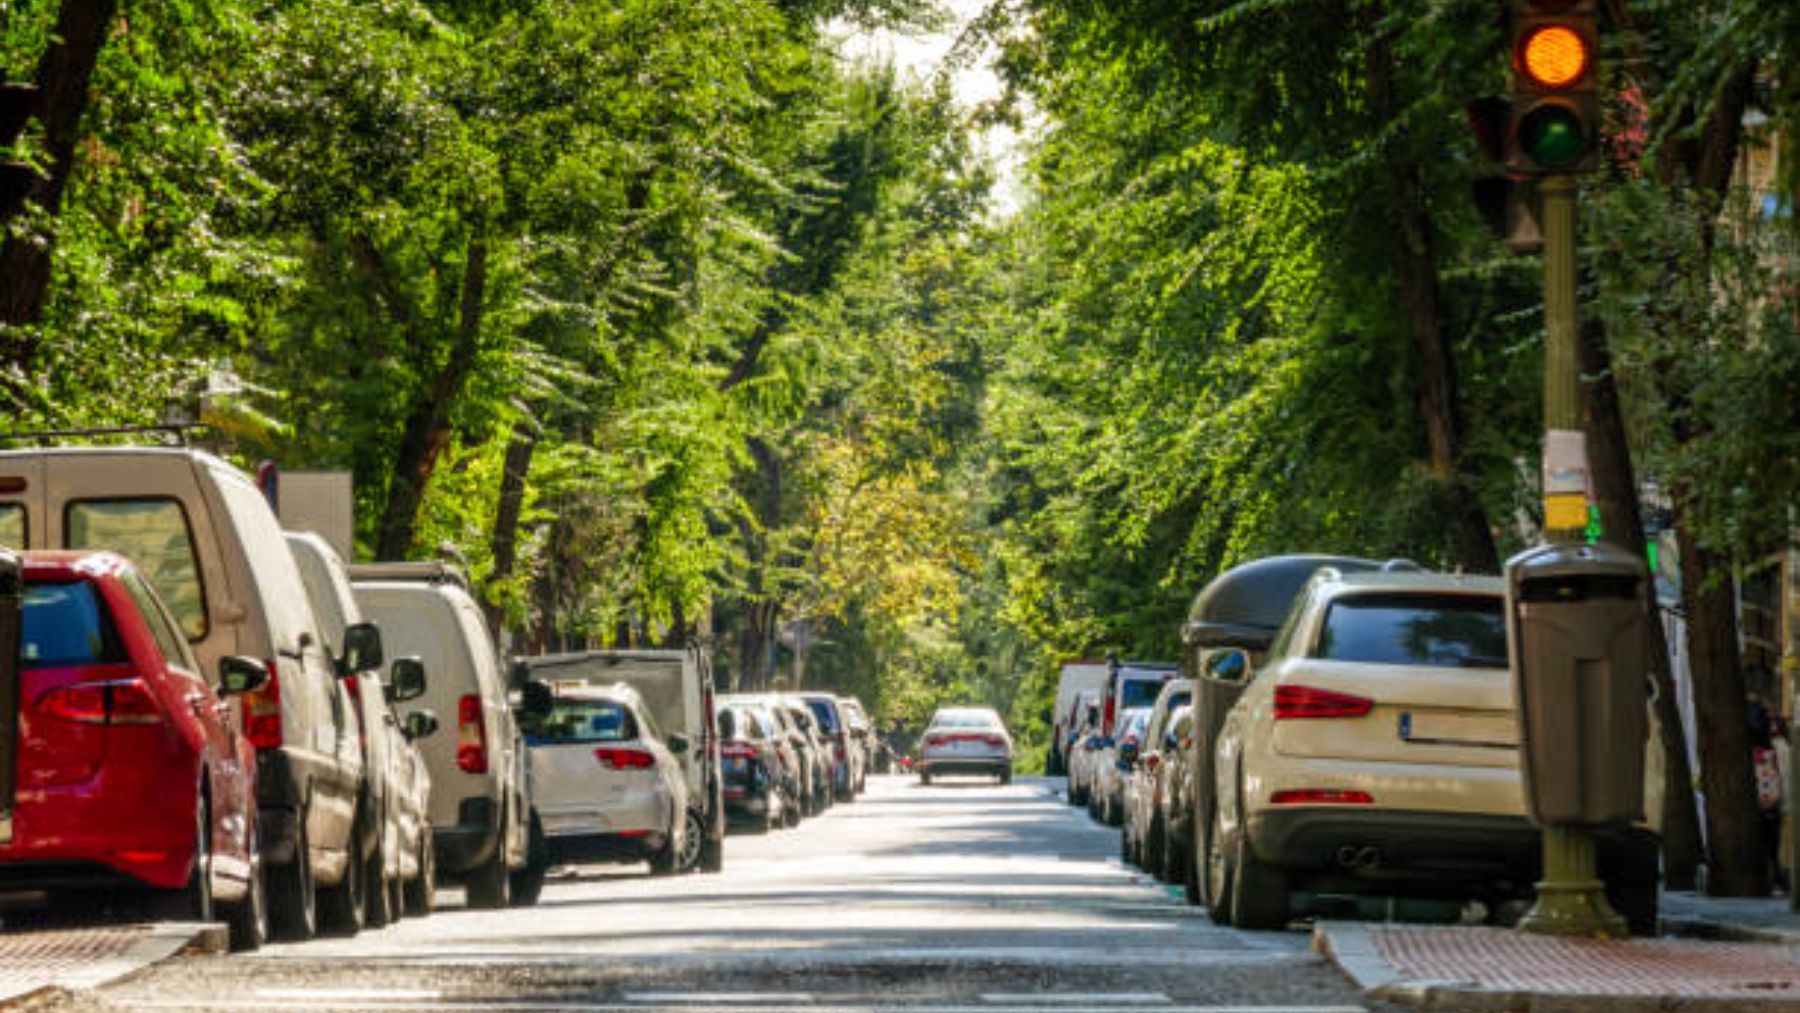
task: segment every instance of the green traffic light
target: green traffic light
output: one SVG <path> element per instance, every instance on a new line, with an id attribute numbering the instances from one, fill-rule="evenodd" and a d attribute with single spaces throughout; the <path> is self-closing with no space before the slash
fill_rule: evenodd
<path id="1" fill-rule="evenodd" d="M 1521 147 L 1537 163 L 1547 169 L 1560 169 L 1572 166 L 1580 161 L 1586 153 L 1588 145 L 1587 135 L 1578 115 L 1571 109 L 1558 105 L 1545 105 L 1533 110 L 1527 114 L 1520 126 Z"/>

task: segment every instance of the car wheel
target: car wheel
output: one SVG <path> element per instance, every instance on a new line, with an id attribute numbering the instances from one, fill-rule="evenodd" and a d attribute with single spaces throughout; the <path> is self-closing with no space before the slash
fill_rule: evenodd
<path id="1" fill-rule="evenodd" d="M 1004 786 L 1012 784 L 1012 769 L 1009 764 L 1008 766 L 1001 768 L 998 778 L 999 784 Z"/>
<path id="2" fill-rule="evenodd" d="M 435 906 L 435 853 L 431 830 L 428 824 L 421 824 L 419 845 L 418 872 L 415 879 L 404 884 L 403 892 L 406 914 L 422 917 L 431 914 Z"/>
<path id="3" fill-rule="evenodd" d="M 1164 880 L 1168 878 L 1164 863 L 1164 834 L 1163 821 L 1159 814 L 1153 816 L 1149 824 L 1144 830 L 1139 847 L 1143 868 L 1156 878 Z"/>
<path id="4" fill-rule="evenodd" d="M 782 826 L 790 829 L 798 826 L 801 820 L 802 814 L 798 803 L 790 797 L 784 796 L 782 808 Z"/>
<path id="5" fill-rule="evenodd" d="M 465 884 L 466 904 L 473 909 L 502 909 L 508 906 L 510 901 L 510 878 L 506 855 L 507 830 L 504 823 L 496 837 L 493 856 L 468 874 Z"/>
<path id="6" fill-rule="evenodd" d="M 1209 845 L 1202 856 L 1205 864 L 1206 881 L 1205 900 L 1210 917 L 1215 923 L 1223 925 L 1231 924 L 1232 870 L 1222 846 L 1223 837 L 1222 818 L 1215 808 L 1208 839 Z"/>
<path id="7" fill-rule="evenodd" d="M 1188 882 L 1186 854 L 1190 851 L 1173 831 L 1174 824 L 1164 817 L 1160 848 L 1162 877 L 1167 883 L 1184 885 Z"/>
<path id="8" fill-rule="evenodd" d="M 288 865 L 267 869 L 272 925 L 278 938 L 290 941 L 303 941 L 313 938 L 317 932 L 317 897 L 313 879 L 307 825 L 309 807 L 302 806 L 296 813 L 294 860 Z"/>
<path id="9" fill-rule="evenodd" d="M 1233 843 L 1231 923 L 1238 928 L 1272 930 L 1285 928 L 1290 919 L 1290 903 L 1286 879 L 1281 870 L 1262 861 L 1250 846 L 1247 834 L 1241 829 Z"/>
<path id="10" fill-rule="evenodd" d="M 697 870 L 701 863 L 703 849 L 705 845 L 706 829 L 704 820 L 698 811 L 689 807 L 684 812 L 684 832 L 677 858 L 677 871 L 685 873 Z"/>
<path id="11" fill-rule="evenodd" d="M 1120 857 L 1121 863 L 1128 866 L 1136 864 L 1136 858 L 1129 826 L 1121 830 L 1119 837 L 1120 841 Z"/>
<path id="12" fill-rule="evenodd" d="M 540 897 L 550 865 L 549 848 L 538 817 L 535 811 L 531 815 L 529 825 L 526 863 L 521 869 L 510 874 L 510 907 L 528 907 L 536 905 Z"/>
<path id="13" fill-rule="evenodd" d="M 364 925 L 374 928 L 385 927 L 399 918 L 399 909 L 393 904 L 394 894 L 391 880 L 387 873 L 387 852 L 384 828 L 381 832 L 376 847 L 366 863 L 364 879 L 365 889 Z"/>
<path id="14" fill-rule="evenodd" d="M 205 795 L 200 794 L 195 808 L 194 851 L 193 867 L 186 885 L 177 889 L 156 891 L 149 897 L 149 913 L 152 920 L 210 922 L 214 917 L 212 881 L 213 869 L 211 838 L 210 808 Z"/>
<path id="15" fill-rule="evenodd" d="M 227 917 L 231 949 L 235 952 L 252 952 L 259 949 L 269 936 L 269 920 L 266 878 L 260 850 L 259 833 L 253 821 L 248 845 L 249 877 L 244 898 L 228 908 Z"/>
<path id="16" fill-rule="evenodd" d="M 1204 903 L 1202 871 L 1199 862 L 1197 846 L 1192 843 L 1181 850 L 1180 860 L 1183 866 L 1182 882 L 1184 889 L 1184 898 L 1189 905 L 1199 906 Z"/>
<path id="17" fill-rule="evenodd" d="M 932 775 L 927 770 L 921 770 L 920 775 L 921 784 L 927 786 L 932 783 Z"/>
<path id="18" fill-rule="evenodd" d="M 352 936 L 362 929 L 364 912 L 364 863 L 355 854 L 363 817 L 359 816 L 352 828 L 347 844 L 350 853 L 340 883 L 321 892 L 319 910 L 321 925 L 327 931 L 338 936 Z"/>

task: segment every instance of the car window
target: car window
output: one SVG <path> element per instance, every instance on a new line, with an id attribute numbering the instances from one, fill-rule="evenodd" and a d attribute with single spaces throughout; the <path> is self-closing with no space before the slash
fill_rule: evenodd
<path id="1" fill-rule="evenodd" d="M 21 659 L 24 668 L 47 668 L 125 662 L 127 656 L 100 601 L 89 582 L 28 585 L 23 591 Z"/>
<path id="2" fill-rule="evenodd" d="M 1164 685 L 1164 679 L 1125 679 L 1122 683 L 1120 704 L 1122 709 L 1153 706 Z"/>
<path id="3" fill-rule="evenodd" d="M 528 745 L 541 745 L 628 741 L 639 737 L 637 725 L 629 709 L 617 701 L 559 697 L 548 714 L 520 718 Z"/>
<path id="4" fill-rule="evenodd" d="M 1305 593 L 1297 596 L 1281 626 L 1272 641 L 1266 653 L 1267 660 L 1288 656 L 1293 650 L 1293 641 L 1303 615 L 1306 611 L 1310 596 Z"/>
<path id="5" fill-rule="evenodd" d="M 807 700 L 807 706 L 815 716 L 820 727 L 827 733 L 834 733 L 839 730 L 838 717 L 835 709 L 829 701 L 821 700 Z"/>
<path id="6" fill-rule="evenodd" d="M 1145 731 L 1149 716 L 1149 712 L 1144 710 L 1137 710 L 1127 714 L 1123 737 L 1131 737 L 1135 736 L 1141 739 Z"/>
<path id="7" fill-rule="evenodd" d="M 197 558 L 186 512 L 179 500 L 164 498 L 73 500 L 67 506 L 65 540 L 67 548 L 96 548 L 113 550 L 129 558 L 156 590 L 176 618 L 184 635 L 191 641 L 202 639 L 207 631 L 205 600 Z"/>
<path id="8" fill-rule="evenodd" d="M 198 668 L 185 639 L 174 625 L 172 619 L 143 578 L 136 571 L 127 570 L 122 575 L 122 583 L 138 610 L 164 658 L 170 665 L 198 673 Z"/>
<path id="9" fill-rule="evenodd" d="M 1358 663 L 1447 667 L 1507 668 L 1508 657 L 1502 601 L 1496 597 L 1405 595 L 1365 595 L 1335 600 L 1330 606 L 1312 657 Z"/>
<path id="10" fill-rule="evenodd" d="M 18 503 L 0 503 L 0 545 L 22 550 L 27 544 L 26 512 L 24 506 Z"/>

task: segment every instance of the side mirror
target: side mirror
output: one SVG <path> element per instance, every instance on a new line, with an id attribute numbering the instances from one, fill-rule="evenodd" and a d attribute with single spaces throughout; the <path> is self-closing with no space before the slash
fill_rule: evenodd
<path id="1" fill-rule="evenodd" d="M 269 675 L 266 665 L 258 659 L 240 656 L 225 656 L 220 663 L 221 682 L 218 691 L 221 697 L 248 693 L 261 688 L 268 683 Z"/>
<path id="2" fill-rule="evenodd" d="M 688 750 L 690 745 L 689 741 L 685 735 L 679 732 L 670 734 L 667 738 L 666 744 L 672 754 L 679 756 L 685 754 Z"/>
<path id="3" fill-rule="evenodd" d="M 525 715 L 539 718 L 548 716 L 554 708 L 555 698 L 550 685 L 539 681 L 532 680 L 524 683 L 521 689 L 521 710 Z"/>
<path id="4" fill-rule="evenodd" d="M 389 684 L 386 690 L 387 698 L 390 703 L 398 703 L 418 698 L 424 694 L 427 687 L 426 672 L 421 660 L 416 657 L 404 657 L 393 660 L 390 670 Z"/>
<path id="5" fill-rule="evenodd" d="M 357 675 L 380 667 L 384 661 L 382 637 L 378 628 L 374 623 L 362 622 L 346 626 L 344 633 L 343 653 L 338 662 L 339 677 Z"/>
<path id="6" fill-rule="evenodd" d="M 436 715 L 428 710 L 419 710 L 408 713 L 404 723 L 403 732 L 408 741 L 415 741 L 429 737 L 437 731 L 439 725 Z"/>
<path id="7" fill-rule="evenodd" d="M 1203 664 L 1204 670 L 1208 677 L 1222 682 L 1239 683 L 1246 681 L 1250 667 L 1247 654 L 1239 648 L 1223 648 L 1211 652 L 1206 658 Z"/>

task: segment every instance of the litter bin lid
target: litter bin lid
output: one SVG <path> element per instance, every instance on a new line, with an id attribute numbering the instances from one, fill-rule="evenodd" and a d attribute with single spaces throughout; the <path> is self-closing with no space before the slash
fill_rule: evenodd
<path id="1" fill-rule="evenodd" d="M 1527 550 L 1512 557 L 1506 564 L 1506 572 L 1509 583 L 1515 586 L 1528 581 L 1585 576 L 1644 578 L 1648 567 L 1640 557 L 1618 546 L 1603 542 L 1594 544 L 1579 543 L 1546 545 Z"/>
<path id="2" fill-rule="evenodd" d="M 1356 557 L 1302 554 L 1269 557 L 1242 564 L 1217 576 L 1196 596 L 1183 629 L 1183 641 L 1191 646 L 1229 646 L 1264 649 L 1277 633 L 1295 598 L 1310 577 L 1322 567 L 1333 567 L 1346 572 L 1363 572 L 1381 569 L 1384 563 Z"/>

